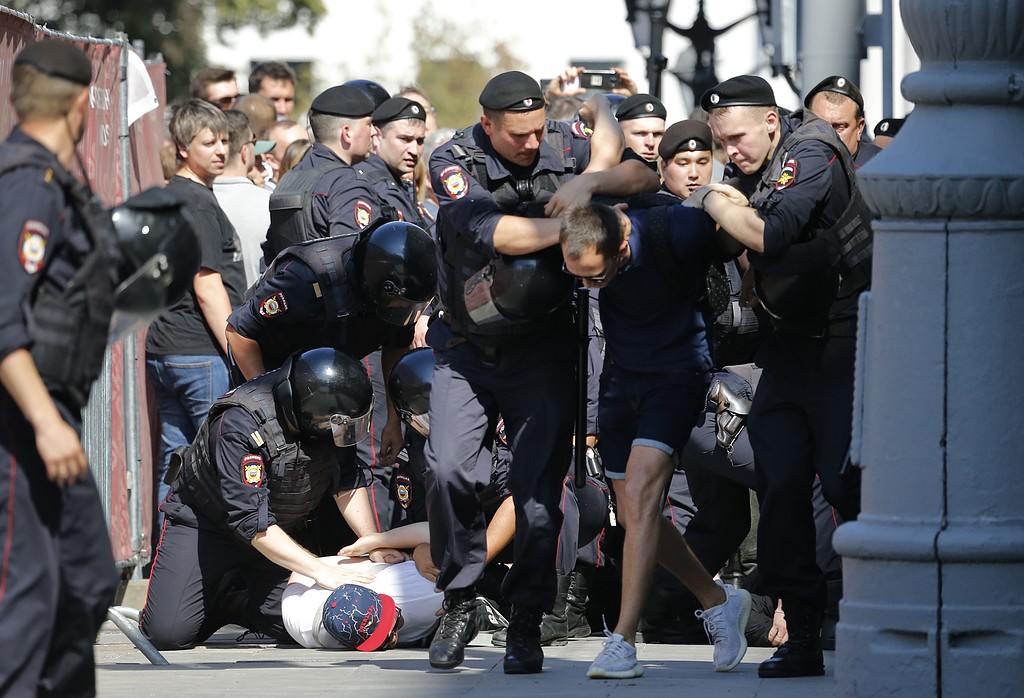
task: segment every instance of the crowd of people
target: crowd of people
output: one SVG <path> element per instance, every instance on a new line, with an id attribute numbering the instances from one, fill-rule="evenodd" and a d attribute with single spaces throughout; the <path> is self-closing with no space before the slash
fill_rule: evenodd
<path id="1" fill-rule="evenodd" d="M 197 267 L 188 289 L 148 327 L 145 364 L 160 416 L 157 517 L 161 530 L 139 628 L 160 649 L 192 648 L 229 623 L 292 645 L 366 650 L 425 646 L 430 667 L 452 670 L 481 629 L 493 630 L 508 674 L 540 673 L 544 647 L 587 636 L 604 624 L 605 642 L 586 674 L 599 680 L 641 677 L 637 642 L 712 642 L 716 672 L 734 669 L 750 644 L 779 648 L 758 670 L 762 678 L 823 674 L 822 648 L 833 649 L 843 570 L 830 542 L 835 527 L 859 514 L 859 473 L 846 462 L 850 437 L 857 296 L 870 286 L 871 222 L 857 185 L 857 169 L 899 130 L 899 120 L 884 120 L 867 139 L 861 92 L 843 75 L 823 79 L 796 112 L 780 108 L 770 84 L 755 76 L 732 77 L 705 93 L 691 118 L 670 123 L 665 105 L 619 69 L 608 93 L 580 88 L 582 69 L 570 67 L 546 85 L 517 70 L 496 75 L 481 91 L 479 123 L 440 128 L 430 99 L 414 85 L 391 94 L 375 81 L 356 79 L 320 92 L 305 115 L 294 114 L 296 75 L 281 62 L 254 67 L 244 96 L 232 71 L 205 67 L 194 78 L 190 98 L 172 106 L 163 161 L 167 188 L 197 237 Z M 42 428 L 77 417 L 29 408 L 12 376 L 37 338 L 4 327 L 6 358 L 0 358 L 4 420 L 29 420 L 38 438 L 0 444 L 17 457 L 26 448 L 56 494 L 89 480 L 79 452 L 53 454 Z M 50 48 L 21 62 L 78 98 L 91 78 L 75 55 Z M 40 269 L 49 232 L 29 210 L 10 229 L 24 275 Z M 75 142 L 51 145 L 27 106 L 13 139 L 36 140 L 68 164 Z M 45 676 L 3 661 L 0 690 Z M 82 104 L 45 117 L 80 130 Z M 112 593 L 95 573 L 93 617 Z M 57 404 L 78 408 L 58 382 L 44 386 Z M 82 626 L 78 645 L 96 636 L 93 622 Z M 77 671 L 91 673 L 90 652 Z"/>

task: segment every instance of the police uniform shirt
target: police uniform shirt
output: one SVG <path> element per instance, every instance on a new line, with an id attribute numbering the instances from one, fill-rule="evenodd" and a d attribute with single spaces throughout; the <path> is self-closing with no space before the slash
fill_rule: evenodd
<path id="1" fill-rule="evenodd" d="M 385 322 L 376 315 L 373 307 L 353 299 L 353 305 L 344 309 L 348 315 L 338 323 L 327 317 L 324 296 L 330 290 L 321 288 L 313 271 L 305 264 L 294 258 L 283 258 L 276 262 L 276 268 L 257 283 L 246 301 L 234 309 L 228 320 L 238 333 L 261 344 L 266 369 L 277 368 L 291 352 L 330 346 L 359 360 L 379 348 L 407 347 L 412 343 L 414 327 L 399 327 Z M 344 297 L 352 299 L 352 293 Z"/>
<path id="2" fill-rule="evenodd" d="M 312 202 L 313 223 L 317 230 L 322 232 L 325 237 L 331 237 L 357 234 L 380 218 L 382 214 L 379 197 L 368 182 L 354 168 L 345 166 L 327 173 L 316 186 Z M 323 165 L 343 163 L 334 152 L 322 144 L 315 143 L 308 154 L 293 168 L 298 171 L 316 168 Z"/>
<path id="3" fill-rule="evenodd" d="M 54 257 L 55 251 L 65 244 L 71 246 L 79 262 L 83 261 L 92 249 L 92 245 L 62 187 L 46 167 L 33 165 L 9 171 L 0 178 L 0 194 L 3 204 L 3 214 L 0 218 L 0 242 L 5 248 L 0 257 L 0 272 L 9 292 L 8 301 L 0 306 L 0 360 L 18 349 L 27 347 L 32 340 L 24 311 L 24 305 L 37 283 L 59 294 L 77 271 L 61 256 Z M 48 150 L 16 127 L 7 139 L 7 143 L 30 146 L 37 149 L 56 168 L 61 166 Z"/>
<path id="4" fill-rule="evenodd" d="M 430 173 L 433 189 L 439 201 L 438 234 L 442 249 L 452 244 L 451 235 L 466 236 L 470 245 L 478 247 L 480 252 L 492 258 L 498 257 L 493 245 L 494 231 L 500 218 L 505 215 L 489 191 L 466 170 L 453 151 L 450 142 L 435 149 L 430 161 Z M 521 178 L 540 171 L 548 171 L 558 174 L 565 173 L 562 154 L 557 153 L 545 140 L 540 147 L 538 160 L 532 168 L 519 168 L 505 162 L 494 150 L 481 125 L 476 124 L 470 134 L 486 155 L 486 173 L 492 183 L 515 175 Z M 584 128 L 573 124 L 548 120 L 547 127 L 561 131 L 566 157 L 575 158 L 575 168 L 563 181 L 585 171 L 590 159 L 590 140 Z"/>
<path id="5" fill-rule="evenodd" d="M 650 229 L 644 227 L 652 209 L 630 209 L 626 213 L 632 223 L 632 231 L 628 241 L 631 254 L 629 261 L 599 294 L 600 314 L 606 340 L 606 358 L 621 368 L 635 372 L 667 372 L 692 369 L 705 370 L 711 366 L 704 322 L 692 298 L 680 298 L 680 294 L 665 278 L 650 248 Z M 703 283 L 707 251 L 716 227 L 714 221 L 702 211 L 674 205 L 668 209 L 667 226 L 671 246 L 684 278 Z"/>
<path id="6" fill-rule="evenodd" d="M 380 199 L 391 205 L 397 212 L 400 220 L 412 223 L 421 227 L 425 227 L 416 199 L 412 183 L 395 175 L 384 160 L 375 154 L 371 154 L 366 160 L 356 165 L 355 169 L 369 182 Z"/>
<path id="7" fill-rule="evenodd" d="M 211 188 L 190 179 L 175 175 L 166 187 L 180 196 L 186 203 L 182 211 L 196 232 L 200 250 L 200 267 L 220 274 L 225 289 L 232 307 L 240 303 L 246 288 L 245 275 L 240 241 L 233 226 L 219 205 Z M 219 343 L 207 324 L 191 284 L 188 292 L 149 327 L 146 349 L 147 353 L 158 355 L 218 355 L 220 351 Z"/>
<path id="8" fill-rule="evenodd" d="M 872 142 L 860 141 L 858 145 L 858 150 L 854 158 L 854 163 L 857 168 L 861 167 L 883 150 Z"/>
<path id="9" fill-rule="evenodd" d="M 213 419 L 209 426 L 209 451 L 211 467 L 216 471 L 219 511 L 199 511 L 186 495 L 176 492 L 160 507 L 172 520 L 195 527 L 207 528 L 212 524 L 218 528 L 225 529 L 240 541 L 250 543 L 257 534 L 279 522 L 270 505 L 270 484 L 273 462 L 266 446 L 255 446 L 250 435 L 260 429 L 255 420 L 246 410 L 239 407 L 230 407 Z M 310 514 L 322 499 L 329 494 L 365 485 L 362 473 L 357 468 L 337 475 L 333 488 L 329 486 L 322 492 L 311 493 L 309 508 Z M 329 438 L 320 440 L 304 439 L 302 450 L 310 459 L 329 458 L 337 462 L 337 449 Z"/>

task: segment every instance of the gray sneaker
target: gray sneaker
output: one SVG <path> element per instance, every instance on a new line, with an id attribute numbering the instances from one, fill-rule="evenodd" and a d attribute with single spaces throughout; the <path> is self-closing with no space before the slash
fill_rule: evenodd
<path id="1" fill-rule="evenodd" d="M 604 648 L 595 659 L 588 670 L 587 674 L 588 678 L 621 679 L 641 677 L 645 668 L 637 662 L 636 648 L 624 640 L 622 635 L 604 630 L 608 639 L 604 641 Z"/>
<path id="2" fill-rule="evenodd" d="M 722 672 L 729 671 L 739 664 L 747 649 L 745 630 L 751 607 L 751 598 L 748 591 L 719 583 L 726 593 L 726 602 L 705 611 L 699 610 L 694 614 L 704 622 L 705 629 L 714 646 L 714 657 L 713 662 L 715 671 Z"/>

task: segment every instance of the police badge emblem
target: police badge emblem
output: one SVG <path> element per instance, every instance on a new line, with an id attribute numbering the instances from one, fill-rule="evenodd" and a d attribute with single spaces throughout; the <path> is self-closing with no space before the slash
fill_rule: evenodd
<path id="1" fill-rule="evenodd" d="M 250 486 L 257 487 L 263 483 L 264 473 L 262 457 L 257 454 L 247 454 L 242 458 L 241 467 L 243 481 Z"/>
<path id="2" fill-rule="evenodd" d="M 396 496 L 399 503 L 403 509 L 408 509 L 411 501 L 411 480 L 408 475 L 401 474 L 397 474 L 395 479 L 396 487 Z"/>
<path id="3" fill-rule="evenodd" d="M 440 179 L 446 193 L 451 197 L 455 199 L 462 199 L 468 192 L 468 185 L 465 175 L 460 166 L 452 165 L 443 169 L 440 174 Z"/>
<path id="4" fill-rule="evenodd" d="M 797 167 L 795 158 L 789 158 L 783 167 L 775 185 L 775 190 L 781 190 L 786 188 L 792 184 L 795 180 Z"/>
<path id="5" fill-rule="evenodd" d="M 38 272 L 42 265 L 45 255 L 46 245 L 49 232 L 47 226 L 40 221 L 34 220 L 27 220 L 24 224 L 19 240 L 18 254 L 20 263 L 28 274 L 34 274 Z"/>
<path id="6" fill-rule="evenodd" d="M 356 203 L 354 209 L 355 222 L 360 229 L 364 229 L 369 225 L 371 218 L 372 208 L 367 201 L 359 199 Z"/>
<path id="7" fill-rule="evenodd" d="M 282 314 L 288 311 L 289 307 L 284 294 L 280 292 L 276 292 L 264 300 L 259 307 L 259 314 L 265 318 L 271 318 Z"/>

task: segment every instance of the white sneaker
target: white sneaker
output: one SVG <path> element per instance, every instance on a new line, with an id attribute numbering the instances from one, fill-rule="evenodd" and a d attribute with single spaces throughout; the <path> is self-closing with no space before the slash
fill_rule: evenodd
<path id="1" fill-rule="evenodd" d="M 695 612 L 696 616 L 703 621 L 709 638 L 714 644 L 714 658 L 713 662 L 715 671 L 724 672 L 733 669 L 742 659 L 747 649 L 745 630 L 751 607 L 751 596 L 746 590 L 735 588 L 717 581 L 726 593 L 726 602 L 705 611 L 699 610 Z"/>
<path id="2" fill-rule="evenodd" d="M 608 638 L 604 643 L 604 648 L 595 659 L 586 673 L 589 678 L 621 679 L 642 677 L 645 668 L 637 662 L 636 649 L 624 640 L 622 635 L 605 630 L 605 634 Z"/>

